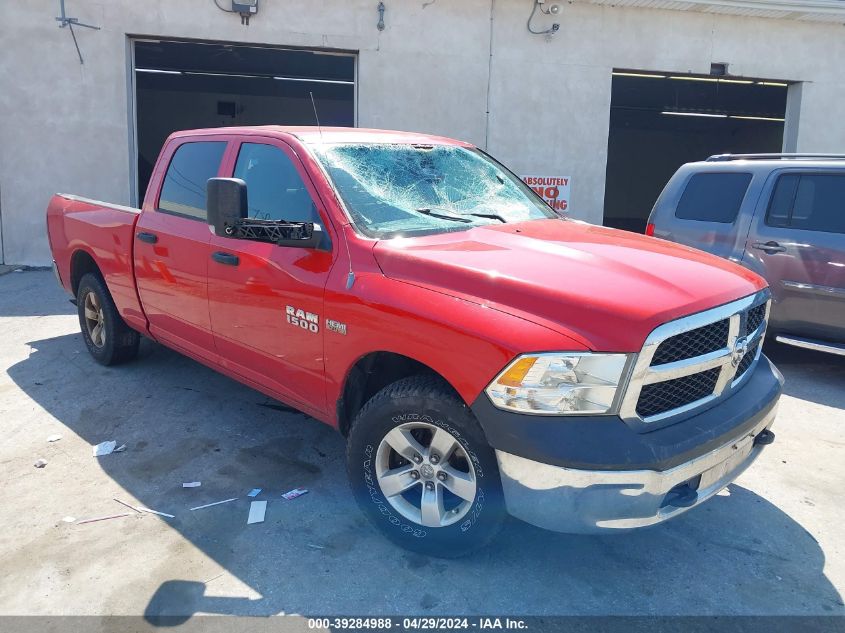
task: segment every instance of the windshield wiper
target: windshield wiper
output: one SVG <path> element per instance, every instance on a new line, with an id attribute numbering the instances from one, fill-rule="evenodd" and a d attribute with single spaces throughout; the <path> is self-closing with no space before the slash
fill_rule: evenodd
<path id="1" fill-rule="evenodd" d="M 463 217 L 442 213 L 435 212 L 430 208 L 426 208 L 424 207 L 415 209 L 416 212 L 429 216 L 463 223 L 470 223 L 473 221 Z"/>
<path id="2" fill-rule="evenodd" d="M 465 215 L 483 218 L 495 219 L 503 223 L 507 223 L 507 220 L 503 217 L 497 214 L 489 213 L 465 213 L 460 215 Z"/>

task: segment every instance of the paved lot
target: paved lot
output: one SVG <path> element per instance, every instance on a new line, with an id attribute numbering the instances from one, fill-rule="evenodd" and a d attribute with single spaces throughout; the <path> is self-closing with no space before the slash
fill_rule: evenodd
<path id="1" fill-rule="evenodd" d="M 342 438 L 327 427 L 147 340 L 136 363 L 110 369 L 94 364 L 83 346 L 74 309 L 48 272 L 13 272 L 0 277 L 0 414 L 3 435 L 0 448 L 0 614 L 168 614 L 215 613 L 384 614 L 845 614 L 845 512 L 842 492 L 845 475 L 845 360 L 781 347 L 768 350 L 788 379 L 776 429 L 778 440 L 728 492 L 673 522 L 640 532 L 602 537 L 557 535 L 512 522 L 492 547 L 471 558 L 448 562 L 407 553 L 386 542 L 371 529 L 350 498 L 344 472 Z M 86 518 L 126 512 L 113 498 L 175 514 L 175 520 L 146 514 L 82 525 L 63 523 L 63 516 Z M 266 523 L 246 526 L 246 491 L 260 486 L 271 494 Z M 128 445 L 125 453 L 93 459 L 90 445 L 113 439 Z M 311 494 L 287 503 L 279 494 L 297 486 L 310 488 Z M 237 496 L 239 501 L 193 513 L 189 507 Z M 182 481 L 202 480 L 201 489 L 181 489 Z M 43 470 L 32 467 L 39 457 L 49 461 Z M 46 437 L 59 433 L 62 440 L 47 444 Z"/>

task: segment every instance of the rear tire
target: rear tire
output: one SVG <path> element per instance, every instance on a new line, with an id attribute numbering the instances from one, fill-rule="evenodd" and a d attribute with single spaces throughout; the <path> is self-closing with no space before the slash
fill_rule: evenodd
<path id="1" fill-rule="evenodd" d="M 469 409 L 450 388 L 435 376 L 416 376 L 397 381 L 381 390 L 364 405 L 353 421 L 347 445 L 347 469 L 354 496 L 360 507 L 377 529 L 395 543 L 407 549 L 432 556 L 450 558 L 466 555 L 485 546 L 496 536 L 506 517 L 497 460 L 480 427 Z"/>
<path id="2" fill-rule="evenodd" d="M 129 327 L 119 314 L 113 300 L 102 279 L 97 274 L 87 273 L 80 281 L 77 293 L 77 305 L 80 325 L 84 341 L 92 357 L 99 363 L 107 366 L 129 361 L 137 355 L 140 341 L 140 334 Z"/>

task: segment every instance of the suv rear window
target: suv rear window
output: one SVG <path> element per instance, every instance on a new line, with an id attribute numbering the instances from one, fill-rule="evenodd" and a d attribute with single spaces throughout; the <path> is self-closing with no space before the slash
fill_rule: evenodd
<path id="1" fill-rule="evenodd" d="M 682 219 L 711 222 L 731 223 L 735 220 L 752 177 L 751 173 L 698 173 L 691 177 L 681 197 L 675 212 L 675 217 Z"/>
<path id="2" fill-rule="evenodd" d="M 770 226 L 827 232 L 845 233 L 845 175 L 831 174 L 793 174 L 780 175 L 775 186 L 766 218 L 766 224 Z"/>

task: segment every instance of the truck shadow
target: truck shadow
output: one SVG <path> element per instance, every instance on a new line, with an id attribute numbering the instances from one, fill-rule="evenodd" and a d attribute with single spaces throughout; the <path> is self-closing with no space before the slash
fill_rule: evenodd
<path id="1" fill-rule="evenodd" d="M 569 536 L 549 533 L 512 520 L 494 545 L 466 559 L 441 560 L 408 553 L 391 545 L 370 527 L 351 499 L 346 481 L 343 438 L 331 429 L 171 351 L 145 340 L 138 360 L 122 367 L 102 368 L 90 360 L 78 333 L 30 342 L 31 355 L 8 369 L 11 378 L 28 396 L 89 445 L 113 439 L 128 446 L 126 452 L 100 458 L 86 476 L 102 478 L 99 469 L 124 491 L 125 500 L 176 515 L 174 520 L 147 514 L 113 531 L 98 524 L 68 526 L 63 547 L 51 550 L 50 565 L 64 565 L 79 547 L 94 547 L 89 556 L 128 576 L 102 591 L 135 595 L 149 623 L 176 626 L 198 613 L 265 615 L 281 613 L 316 614 L 490 614 L 843 614 L 842 599 L 824 573 L 825 556 L 818 543 L 801 525 L 769 502 L 740 486 L 666 525 L 619 536 Z M 71 471 L 59 502 L 48 509 L 58 517 L 95 503 L 107 508 L 113 494 L 103 493 L 103 499 L 78 498 Z M 247 526 L 247 490 L 263 487 L 262 499 L 270 499 L 265 523 Z M 279 494 L 295 487 L 309 488 L 310 495 L 284 502 Z M 193 512 L 188 508 L 236 496 L 238 501 Z M 40 562 L 39 552 L 23 542 L 19 556 Z M 74 540 L 72 531 L 87 529 L 98 535 Z M 181 482 L 202 481 L 201 488 L 182 489 Z M 86 449 L 79 462 L 92 459 Z"/>

